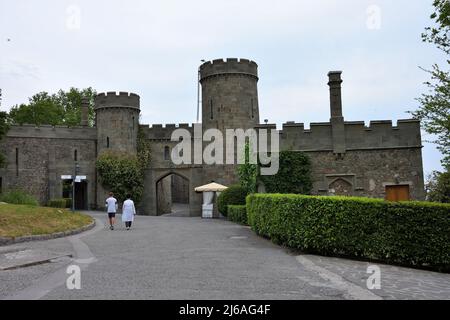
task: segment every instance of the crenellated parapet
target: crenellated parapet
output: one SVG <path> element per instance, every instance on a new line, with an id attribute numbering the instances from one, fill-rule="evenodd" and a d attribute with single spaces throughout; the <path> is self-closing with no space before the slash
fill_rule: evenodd
<path id="1" fill-rule="evenodd" d="M 95 109 L 96 111 L 100 109 L 109 108 L 125 108 L 140 109 L 140 96 L 134 93 L 122 92 L 116 93 L 118 92 L 108 92 L 106 93 L 102 93 L 98 94 L 95 98 Z"/>
<path id="2" fill-rule="evenodd" d="M 227 59 L 218 59 L 210 61 L 203 63 L 200 67 L 200 81 L 202 82 L 207 79 L 213 77 L 217 76 L 236 75 L 246 75 L 258 79 L 258 65 L 253 61 L 246 59 L 229 58 Z"/>
<path id="3" fill-rule="evenodd" d="M 190 134 L 192 138 L 194 135 L 194 125 L 185 123 L 181 124 L 169 124 L 161 125 L 163 124 L 144 125 L 140 125 L 140 127 L 144 132 L 147 139 L 152 140 L 171 140 L 171 136 L 173 132 L 177 129 L 186 129 Z"/>
<path id="4" fill-rule="evenodd" d="M 71 127 L 59 125 L 58 126 L 46 125 L 22 124 L 24 125 L 12 125 L 8 131 L 5 137 L 18 138 L 31 138 L 54 139 L 68 139 L 91 140 L 97 140 L 97 131 L 95 127 L 82 127 L 84 126 Z"/>
<path id="5" fill-rule="evenodd" d="M 347 151 L 356 150 L 360 150 L 400 148 L 421 148 L 422 144 L 420 128 L 420 120 L 410 119 L 406 120 L 398 120 L 397 125 L 393 125 L 392 121 L 371 121 L 368 127 L 364 122 L 344 122 L 345 144 Z M 305 125 L 302 123 L 289 122 L 284 124 L 282 130 L 279 131 L 280 135 L 281 148 L 285 150 L 316 151 L 333 151 L 332 123 L 311 123 L 309 129 L 305 129 Z M 261 129 L 261 126 L 256 127 Z"/>

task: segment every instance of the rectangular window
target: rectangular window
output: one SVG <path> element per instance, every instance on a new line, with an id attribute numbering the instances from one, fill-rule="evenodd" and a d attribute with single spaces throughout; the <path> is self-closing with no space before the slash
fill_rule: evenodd
<path id="1" fill-rule="evenodd" d="M 74 150 L 74 161 L 78 161 L 78 155 L 77 150 Z"/>

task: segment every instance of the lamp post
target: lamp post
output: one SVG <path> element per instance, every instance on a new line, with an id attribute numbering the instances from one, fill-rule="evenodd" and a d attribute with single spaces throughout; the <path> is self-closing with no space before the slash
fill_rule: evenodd
<path id="1" fill-rule="evenodd" d="M 75 162 L 74 171 L 74 173 L 72 181 L 72 212 L 76 211 L 75 210 L 75 183 L 76 177 L 78 173 L 80 167 L 79 166 L 77 162 Z"/>

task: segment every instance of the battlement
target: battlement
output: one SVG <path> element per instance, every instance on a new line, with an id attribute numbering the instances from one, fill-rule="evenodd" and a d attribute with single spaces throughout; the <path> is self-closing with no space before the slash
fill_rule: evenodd
<path id="1" fill-rule="evenodd" d="M 229 58 L 225 60 L 221 59 L 217 59 L 212 61 L 204 62 L 200 67 L 200 77 L 201 81 L 213 76 L 227 75 L 238 74 L 246 75 L 254 77 L 258 80 L 258 65 L 253 61 L 246 59 Z"/>
<path id="2" fill-rule="evenodd" d="M 185 123 L 180 124 L 169 124 L 161 125 L 163 124 L 144 125 L 140 125 L 141 129 L 143 129 L 148 140 L 170 140 L 172 133 L 175 129 L 185 129 L 189 131 L 192 137 L 194 134 L 194 125 Z"/>
<path id="3" fill-rule="evenodd" d="M 421 147 L 422 145 L 420 129 L 420 121 L 412 119 L 406 120 L 399 120 L 394 127 L 392 121 L 371 121 L 368 127 L 363 121 L 344 123 L 345 133 L 345 145 L 347 150 L 371 149 L 394 148 Z M 333 144 L 332 127 L 331 123 L 310 123 L 310 129 L 305 129 L 305 123 L 286 122 L 283 126 L 282 130 L 279 130 L 282 149 L 308 151 L 329 151 L 333 150 Z M 260 124 L 256 129 L 263 128 Z"/>
<path id="4" fill-rule="evenodd" d="M 97 140 L 97 132 L 95 127 L 72 127 L 62 126 L 42 125 L 38 126 L 30 124 L 25 124 L 23 125 L 12 125 L 6 135 L 7 137 L 22 138 L 32 138 L 55 139 L 67 139 L 90 140 Z"/>
<path id="5" fill-rule="evenodd" d="M 139 95 L 133 93 L 123 92 L 109 92 L 105 93 L 101 93 L 95 97 L 95 110 L 106 108 L 127 108 L 140 109 L 140 99 Z"/>

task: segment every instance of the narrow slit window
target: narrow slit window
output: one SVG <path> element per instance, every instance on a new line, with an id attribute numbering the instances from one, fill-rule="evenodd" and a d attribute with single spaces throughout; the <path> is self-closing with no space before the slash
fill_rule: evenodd
<path id="1" fill-rule="evenodd" d="M 251 117 L 253 120 L 254 116 L 254 106 L 253 99 L 251 99 Z"/>
<path id="2" fill-rule="evenodd" d="M 20 149 L 16 148 L 15 152 L 15 156 L 16 172 L 16 176 L 20 175 L 19 174 L 19 150 Z"/>
<path id="3" fill-rule="evenodd" d="M 170 160 L 170 148 L 167 146 L 165 146 L 164 151 L 164 160 Z"/>
<path id="4" fill-rule="evenodd" d="M 213 101 L 211 98 L 210 103 L 210 115 L 212 121 L 214 118 L 213 105 Z"/>
<path id="5" fill-rule="evenodd" d="M 106 139 L 106 147 L 109 148 L 110 146 L 110 140 L 108 136 Z"/>
<path id="6" fill-rule="evenodd" d="M 74 150 L 74 161 L 78 161 L 78 154 L 77 150 Z"/>

